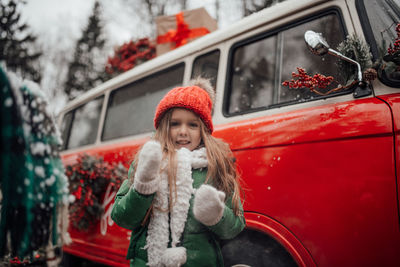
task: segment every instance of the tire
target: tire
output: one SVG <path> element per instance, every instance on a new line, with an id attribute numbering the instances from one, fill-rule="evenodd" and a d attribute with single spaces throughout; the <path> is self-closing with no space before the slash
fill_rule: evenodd
<path id="1" fill-rule="evenodd" d="M 77 267 L 82 266 L 82 259 L 73 255 L 67 253 L 63 253 L 62 257 L 61 266 L 62 267 Z"/>
<path id="2" fill-rule="evenodd" d="M 85 259 L 66 253 L 63 253 L 62 261 L 60 267 L 107 267 L 109 266 L 105 265 Z"/>
<path id="3" fill-rule="evenodd" d="M 251 266 L 252 267 L 293 267 L 298 266 L 289 253 L 285 249 L 285 248 L 272 238 L 258 231 L 246 229 L 238 235 L 238 236 L 231 240 L 227 241 L 222 244 L 222 252 L 224 260 L 224 266 L 245 267 Z"/>

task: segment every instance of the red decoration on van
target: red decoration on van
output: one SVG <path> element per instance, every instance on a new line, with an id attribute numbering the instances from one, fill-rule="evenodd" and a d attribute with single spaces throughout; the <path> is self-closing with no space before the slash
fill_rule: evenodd
<path id="1" fill-rule="evenodd" d="M 177 26 L 176 30 L 170 30 L 165 34 L 157 37 L 157 43 L 160 44 L 167 43 L 171 43 L 171 48 L 176 48 L 181 46 L 187 43 L 189 38 L 194 38 L 202 36 L 211 32 L 207 28 L 203 27 L 191 29 L 189 29 L 189 25 L 184 21 L 183 12 L 179 12 L 181 13 L 176 14 L 176 22 Z"/>
<path id="2" fill-rule="evenodd" d="M 394 42 L 393 46 L 390 44 L 387 51 L 389 55 L 393 55 L 394 54 L 400 50 L 400 22 L 398 25 L 397 23 L 396 29 L 397 37 Z"/>
<path id="3" fill-rule="evenodd" d="M 69 178 L 69 185 L 71 194 L 75 197 L 75 202 L 70 207 L 69 213 L 72 224 L 77 230 L 85 231 L 92 225 L 97 223 L 104 211 L 104 207 L 102 206 L 101 202 L 108 186 L 118 189 L 121 184 L 123 179 L 127 177 L 127 172 L 125 167 L 117 162 L 110 163 L 100 158 L 84 154 L 79 156 L 75 164 L 66 166 L 66 174 Z"/>
<path id="4" fill-rule="evenodd" d="M 156 18 L 157 34 L 157 44 L 156 49 L 157 55 L 160 55 L 178 47 L 182 46 L 193 40 L 216 30 L 217 28 L 217 24 L 216 20 L 212 18 L 204 8 L 198 8 L 196 9 L 183 11 L 175 15 L 169 16 L 161 16 Z"/>
<path id="5" fill-rule="evenodd" d="M 292 77 L 294 78 L 298 78 L 298 80 L 291 79 L 293 80 L 289 81 L 286 81 L 282 82 L 283 87 L 284 86 L 288 86 L 291 88 L 301 88 L 305 87 L 310 89 L 313 92 L 316 87 L 321 88 L 326 88 L 335 79 L 331 76 L 328 76 L 328 77 L 321 74 L 316 74 L 313 76 L 308 75 L 305 69 L 297 67 L 297 69 L 298 73 L 292 72 Z"/>
<path id="6" fill-rule="evenodd" d="M 131 41 L 126 43 L 116 49 L 113 57 L 109 57 L 107 63 L 106 68 L 106 72 L 110 74 L 115 73 L 121 73 L 126 71 L 138 65 L 155 57 L 156 56 L 154 43 L 147 38 L 143 38 L 135 42 Z"/>

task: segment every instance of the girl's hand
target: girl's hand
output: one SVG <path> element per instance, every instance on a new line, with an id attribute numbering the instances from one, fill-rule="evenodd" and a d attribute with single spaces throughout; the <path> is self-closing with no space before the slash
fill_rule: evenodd
<path id="1" fill-rule="evenodd" d="M 148 195 L 153 193 L 157 191 L 158 186 L 159 182 L 159 173 L 162 156 L 161 145 L 156 141 L 151 140 L 146 143 L 142 148 L 139 155 L 137 169 L 135 173 L 134 181 L 133 186 L 139 193 Z"/>
<path id="2" fill-rule="evenodd" d="M 204 184 L 195 192 L 193 211 L 195 218 L 200 222 L 207 226 L 211 226 L 217 224 L 223 216 L 225 205 L 224 200 L 225 202 L 225 192 L 219 191 L 213 187 L 209 185 Z"/>

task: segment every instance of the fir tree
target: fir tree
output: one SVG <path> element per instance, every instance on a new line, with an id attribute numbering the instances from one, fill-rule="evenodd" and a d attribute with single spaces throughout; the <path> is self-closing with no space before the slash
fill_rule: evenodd
<path id="1" fill-rule="evenodd" d="M 64 89 L 69 98 L 72 99 L 80 93 L 88 90 L 96 86 L 105 80 L 107 75 L 104 70 L 106 59 L 102 50 L 105 44 L 105 39 L 102 33 L 101 16 L 101 5 L 96 1 L 91 15 L 89 18 L 87 26 L 83 29 L 82 37 L 77 42 L 73 60 L 69 65 L 66 83 Z M 99 60 L 104 58 L 104 62 L 98 62 Z"/>
<path id="2" fill-rule="evenodd" d="M 18 11 L 18 5 L 26 3 L 20 0 L 11 0 L 7 1 L 1 1 L 0 6 L 0 62 L 4 62 L 9 70 L 17 73 L 23 78 L 29 79 L 39 83 L 41 79 L 40 67 L 38 59 L 42 54 L 35 46 L 36 37 L 28 31 L 28 25 L 22 22 L 21 23 L 20 15 Z"/>

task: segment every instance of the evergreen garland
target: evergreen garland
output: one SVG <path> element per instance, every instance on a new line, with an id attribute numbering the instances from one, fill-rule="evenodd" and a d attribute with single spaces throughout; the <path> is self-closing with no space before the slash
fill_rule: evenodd
<path id="1" fill-rule="evenodd" d="M 370 47 L 362 40 L 355 34 L 347 36 L 345 40 L 338 45 L 337 50 L 345 56 L 352 59 L 356 61 L 360 64 L 362 72 L 363 71 L 372 66 L 372 55 L 370 51 Z M 345 81 L 353 80 L 357 78 L 357 66 L 341 59 L 340 58 L 337 62 L 341 74 L 345 79 Z"/>

